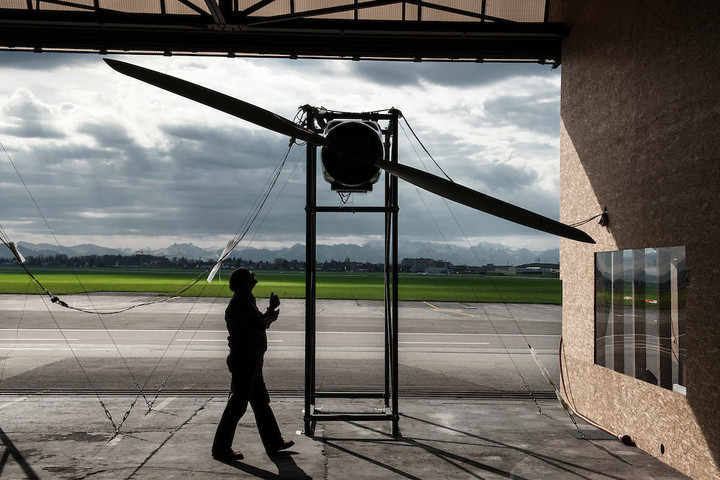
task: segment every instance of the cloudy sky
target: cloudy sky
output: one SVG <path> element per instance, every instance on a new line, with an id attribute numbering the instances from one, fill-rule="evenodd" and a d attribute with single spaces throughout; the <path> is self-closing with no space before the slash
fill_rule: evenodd
<path id="1" fill-rule="evenodd" d="M 0 52 L 0 150 L 1 226 L 12 241 L 71 245 L 93 243 L 105 246 L 138 249 L 190 242 L 203 247 L 223 246 L 241 226 L 288 147 L 287 138 L 122 75 L 109 68 L 98 55 Z M 445 173 L 458 183 L 557 219 L 559 206 L 559 125 L 560 71 L 537 65 L 358 62 L 340 61 L 135 56 L 113 57 L 186 79 L 258 105 L 292 119 L 301 105 L 308 104 L 341 111 L 370 111 L 398 107 Z M 558 239 L 445 201 L 404 182 L 400 187 L 400 234 L 402 239 L 459 244 L 492 242 L 514 247 L 557 248 Z M 304 243 L 304 149 L 295 145 L 263 212 L 251 231 L 253 246 L 274 246 Z M 325 214 L 318 217 L 319 243 L 361 243 L 382 236 L 381 214 Z M 401 163 L 440 173 L 405 126 L 399 137 Z M 341 198 L 321 179 L 318 184 L 318 204 L 341 205 Z M 350 204 L 375 205 L 383 203 L 380 187 L 374 193 L 351 196 Z M 12 166 L 10 158 L 26 183 L 30 196 Z"/>

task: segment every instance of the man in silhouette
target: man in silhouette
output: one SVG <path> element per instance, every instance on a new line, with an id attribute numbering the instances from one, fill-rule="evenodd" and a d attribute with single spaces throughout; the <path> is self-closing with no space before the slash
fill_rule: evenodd
<path id="1" fill-rule="evenodd" d="M 278 318 L 280 301 L 277 295 L 271 294 L 269 305 L 265 313 L 261 313 L 257 306 L 252 291 L 257 282 L 253 272 L 242 268 L 234 271 L 230 276 L 229 285 L 234 294 L 225 312 L 225 319 L 229 335 L 228 340 L 230 352 L 227 358 L 227 365 L 232 375 L 230 396 L 217 428 L 212 448 L 212 454 L 215 459 L 222 461 L 231 461 L 243 459 L 242 453 L 232 449 L 232 443 L 238 422 L 246 411 L 249 402 L 253 410 L 262 442 L 269 455 L 293 446 L 295 442 L 283 440 L 280 430 L 270 405 L 270 399 L 263 379 L 262 370 L 264 354 L 267 349 L 267 339 L 265 330 Z"/>

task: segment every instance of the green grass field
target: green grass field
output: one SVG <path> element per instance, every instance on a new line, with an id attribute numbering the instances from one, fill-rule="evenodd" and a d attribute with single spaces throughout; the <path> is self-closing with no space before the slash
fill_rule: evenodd
<path id="1" fill-rule="evenodd" d="M 445 301 L 561 304 L 561 281 L 553 277 L 436 275 L 401 274 L 399 278 L 399 299 L 409 301 Z M 39 282 L 55 295 L 89 292 L 149 292 L 165 294 L 181 289 L 194 280 L 201 271 L 172 269 L 165 270 L 141 269 L 86 269 L 36 268 L 31 271 Z M 317 298 L 335 299 L 382 300 L 384 296 L 383 277 L 380 273 L 318 272 L 317 281 Z M 305 298 L 305 272 L 255 271 L 259 282 L 254 293 L 259 297 L 264 297 L 273 292 L 284 298 Z M 18 267 L 0 268 L 0 294 L 28 294 L 43 293 L 24 271 Z M 228 297 L 232 295 L 226 284 L 229 272 L 225 271 L 209 285 L 203 276 L 199 282 L 185 292 L 183 296 Z"/>

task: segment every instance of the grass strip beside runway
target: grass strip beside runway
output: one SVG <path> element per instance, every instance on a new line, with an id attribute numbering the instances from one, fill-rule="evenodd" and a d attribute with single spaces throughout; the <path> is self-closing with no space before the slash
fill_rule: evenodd
<path id="1" fill-rule="evenodd" d="M 404 301 L 440 301 L 561 304 L 561 281 L 555 277 L 452 275 L 433 275 L 401 274 L 399 278 L 399 300 Z M 202 271 L 189 269 L 87 269 L 51 268 L 35 268 L 32 273 L 51 292 L 56 295 L 90 292 L 140 292 L 163 293 L 171 292 L 191 282 Z M 381 300 L 385 297 L 382 273 L 356 272 L 317 272 L 317 298 L 332 299 Z M 257 297 L 264 297 L 273 292 L 284 298 L 305 298 L 305 272 L 260 271 L 255 272 L 260 281 L 255 292 Z M 42 293 L 20 267 L 0 268 L 0 293 L 13 294 L 31 294 Z M 230 297 L 231 293 L 227 286 L 229 272 L 225 271 L 209 285 L 203 278 L 186 292 L 183 296 Z"/>

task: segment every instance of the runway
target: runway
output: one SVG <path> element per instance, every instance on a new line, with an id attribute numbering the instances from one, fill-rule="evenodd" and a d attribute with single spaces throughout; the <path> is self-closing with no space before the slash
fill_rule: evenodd
<path id="1" fill-rule="evenodd" d="M 0 300 L 0 391 L 133 391 L 140 386 L 149 391 L 159 389 L 177 391 L 226 391 L 229 378 L 224 362 L 227 348 L 223 314 L 227 299 L 181 298 L 143 306 L 118 314 L 91 314 L 65 309 L 51 303 L 44 296 L 1 295 Z M 531 390 L 544 393 L 551 389 L 531 355 L 527 344 L 531 344 L 546 369 L 558 380 L 557 350 L 561 332 L 561 307 L 550 305 L 401 302 L 399 314 L 399 378 L 401 393 L 460 393 L 481 395 L 490 392 L 513 392 Z M 382 385 L 384 356 L 383 303 L 370 301 L 317 301 L 317 376 L 319 388 L 356 390 L 377 389 Z M 288 299 L 282 301 L 280 318 L 268 332 L 269 349 L 265 361 L 265 378 L 271 391 L 302 392 L 304 384 L 304 301 Z M 67 296 L 63 298 L 70 306 L 108 311 L 147 301 L 151 296 L 116 295 Z M 262 309 L 264 300 L 257 300 Z"/>

